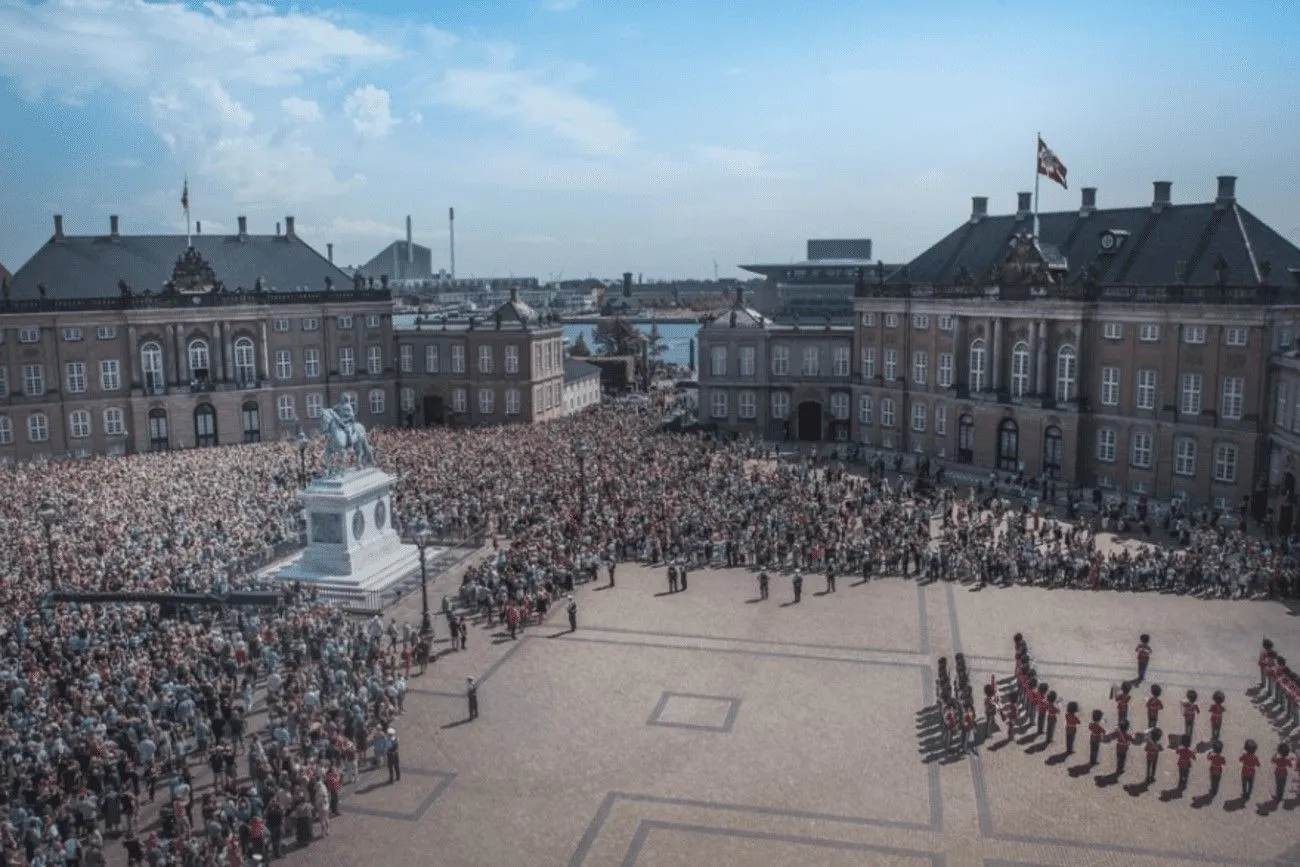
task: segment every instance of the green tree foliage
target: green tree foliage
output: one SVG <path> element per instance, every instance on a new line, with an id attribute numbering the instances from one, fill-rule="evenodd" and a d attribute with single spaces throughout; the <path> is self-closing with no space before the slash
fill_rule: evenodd
<path id="1" fill-rule="evenodd" d="M 586 342 L 585 337 L 581 332 L 570 348 L 569 355 L 576 358 L 581 357 L 585 358 L 591 356 L 591 352 Z"/>
<path id="2" fill-rule="evenodd" d="M 639 354 L 641 345 L 644 338 L 631 323 L 621 316 L 601 317 L 593 332 L 593 342 L 600 354 L 618 356 L 631 355 L 635 356 Z"/>

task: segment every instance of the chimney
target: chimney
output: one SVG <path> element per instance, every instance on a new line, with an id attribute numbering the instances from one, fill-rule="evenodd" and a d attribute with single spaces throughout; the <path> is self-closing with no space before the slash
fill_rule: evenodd
<path id="1" fill-rule="evenodd" d="M 972 199 L 971 223 L 977 223 L 988 216 L 988 197 L 984 196 L 974 196 Z"/>
<path id="2" fill-rule="evenodd" d="M 63 227 L 63 216 L 57 214 L 53 216 L 54 228 L 54 239 L 57 241 L 61 240 L 65 237 Z"/>
<path id="3" fill-rule="evenodd" d="M 1031 214 L 1033 209 L 1032 200 L 1032 193 L 1028 192 L 1018 192 L 1018 199 L 1017 218 L 1023 218 Z"/>
<path id="4" fill-rule="evenodd" d="M 626 298 L 630 298 L 632 294 L 632 272 L 623 272 L 623 296 Z"/>
<path id="5" fill-rule="evenodd" d="M 511 302 L 518 303 L 519 301 L 519 289 L 517 284 L 511 286 L 510 293 L 510 298 Z"/>
<path id="6" fill-rule="evenodd" d="M 238 230 L 238 236 L 242 239 L 247 237 L 247 216 L 240 216 L 237 218 Z"/>
<path id="7" fill-rule="evenodd" d="M 285 233 L 286 237 L 295 237 L 295 218 L 292 216 L 286 216 L 284 221 L 285 225 Z"/>
<path id="8" fill-rule="evenodd" d="M 275 225 L 275 235 L 278 237 L 281 233 L 281 225 L 278 220 Z"/>
<path id="9" fill-rule="evenodd" d="M 201 221 L 196 221 L 195 226 L 195 233 L 201 236 Z"/>
<path id="10" fill-rule="evenodd" d="M 110 215 L 110 237 L 117 239 L 120 235 L 119 227 L 120 225 L 118 215 Z"/>
<path id="11" fill-rule="evenodd" d="M 410 215 L 406 215 L 406 233 L 407 259 L 408 265 L 413 264 L 413 247 L 412 220 Z"/>
<path id="12" fill-rule="evenodd" d="M 1154 193 L 1152 206 L 1153 212 L 1158 213 L 1171 204 L 1171 182 L 1167 181 L 1153 181 Z"/>
<path id="13" fill-rule="evenodd" d="M 1090 216 L 1096 211 L 1096 195 L 1097 189 L 1094 187 L 1082 187 L 1081 192 L 1082 198 L 1079 216 L 1084 217 Z"/>
<path id="14" fill-rule="evenodd" d="M 333 243 L 327 243 L 327 258 L 332 265 L 333 261 Z"/>
<path id="15" fill-rule="evenodd" d="M 1219 209 L 1235 203 L 1235 186 L 1236 176 L 1218 176 L 1218 190 L 1215 204 Z"/>

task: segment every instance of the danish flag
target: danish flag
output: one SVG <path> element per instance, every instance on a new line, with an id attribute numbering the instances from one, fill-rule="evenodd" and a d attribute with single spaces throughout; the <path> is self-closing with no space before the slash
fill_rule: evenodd
<path id="1" fill-rule="evenodd" d="M 1068 189 L 1067 179 L 1067 169 L 1061 161 L 1039 136 L 1038 141 L 1038 164 L 1037 169 L 1038 173 L 1060 184 L 1063 188 Z"/>

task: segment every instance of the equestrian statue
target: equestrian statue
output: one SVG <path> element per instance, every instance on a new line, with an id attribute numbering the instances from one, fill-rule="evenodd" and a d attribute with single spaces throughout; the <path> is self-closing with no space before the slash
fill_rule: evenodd
<path id="1" fill-rule="evenodd" d="M 350 401 L 344 397 L 335 407 L 322 409 L 319 418 L 319 428 L 326 438 L 326 446 L 324 454 L 324 468 L 326 476 L 338 475 L 347 470 L 347 456 L 351 453 L 354 470 L 374 466 L 374 455 L 364 426 L 355 420 L 355 409 Z"/>

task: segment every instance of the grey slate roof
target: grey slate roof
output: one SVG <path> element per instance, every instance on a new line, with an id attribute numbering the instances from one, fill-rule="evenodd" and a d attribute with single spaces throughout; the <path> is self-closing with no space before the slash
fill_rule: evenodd
<path id="1" fill-rule="evenodd" d="M 52 299 L 119 297 L 118 280 L 125 280 L 135 293 L 160 292 L 171 277 L 176 259 L 186 251 L 185 235 L 122 235 L 115 238 L 107 236 L 66 236 L 48 241 L 10 279 L 13 301 L 39 298 L 37 286 L 44 282 Z M 212 235 L 196 235 L 191 238 L 194 247 L 212 267 L 217 278 L 232 292 L 241 287 L 251 291 L 260 276 L 267 291 L 323 290 L 327 275 L 338 290 L 352 288 L 351 278 L 295 235 Z"/>
<path id="2" fill-rule="evenodd" d="M 409 258 L 412 260 L 408 262 L 408 242 L 403 239 L 392 242 L 359 269 L 363 274 L 377 279 L 382 275 L 387 275 L 392 279 L 428 279 L 432 277 L 432 254 L 430 248 L 416 243 L 409 243 Z"/>
<path id="3" fill-rule="evenodd" d="M 1 262 L 0 265 L 0 280 L 8 280 L 12 277 L 12 273 L 7 270 Z"/>
<path id="4" fill-rule="evenodd" d="M 1150 206 L 1097 210 L 1084 217 L 1077 211 L 1042 213 L 1039 217 L 1039 248 L 1050 262 L 1068 267 L 1067 281 L 1074 282 L 1089 264 L 1098 268 L 1097 283 L 1111 285 L 1169 285 L 1179 282 L 1177 269 L 1182 266 L 1186 285 L 1213 285 L 1217 282 L 1214 264 L 1221 254 L 1228 267 L 1226 282 L 1235 285 L 1254 285 L 1260 282 L 1260 266 L 1269 262 L 1272 285 L 1289 285 L 1288 268 L 1300 267 L 1300 249 L 1233 201 L 1220 208 L 1215 203 L 1168 205 L 1157 211 Z M 1013 236 L 1032 231 L 1033 216 L 993 215 L 960 226 L 910 262 L 905 270 L 891 275 L 886 282 L 944 286 L 953 284 L 963 266 L 978 278 L 1003 259 Z M 1127 240 L 1115 255 L 1103 255 L 1100 236 L 1109 229 L 1128 233 Z"/>
<path id="5" fill-rule="evenodd" d="M 591 376 L 600 377 L 602 368 L 588 362 L 568 358 L 564 359 L 564 371 L 563 376 L 564 382 L 569 383 Z"/>

